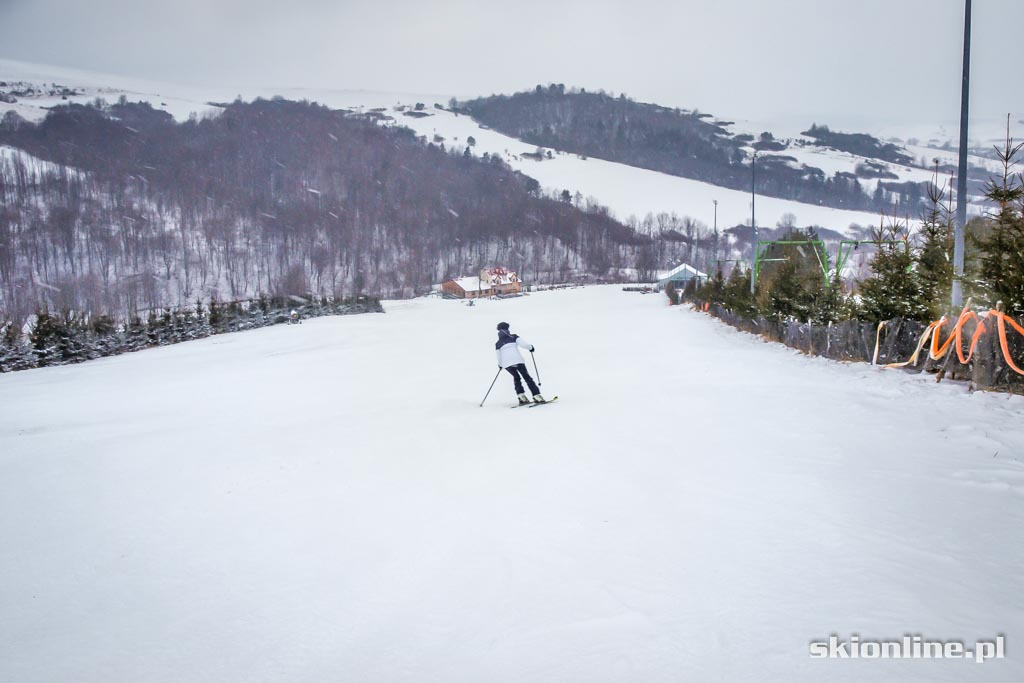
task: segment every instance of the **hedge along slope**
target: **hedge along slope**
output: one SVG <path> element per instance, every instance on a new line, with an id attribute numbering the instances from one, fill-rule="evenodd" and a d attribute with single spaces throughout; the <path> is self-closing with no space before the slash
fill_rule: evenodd
<path id="1" fill-rule="evenodd" d="M 808 354 L 843 361 L 875 362 L 888 365 L 910 361 L 928 327 L 916 321 L 894 318 L 883 323 L 880 329 L 875 323 L 853 320 L 827 325 L 818 325 L 761 318 L 751 319 L 743 317 L 720 305 L 712 304 L 705 309 L 707 313 L 738 329 L 762 336 Z M 977 347 L 966 364 L 961 364 L 955 349 L 955 339 L 936 360 L 926 350 L 919 354 L 917 361 L 900 368 L 909 372 L 929 372 L 937 375 L 938 380 L 945 378 L 968 381 L 972 388 L 1024 393 L 1024 377 L 1010 368 L 1003 350 L 995 319 L 991 316 L 981 321 L 970 320 L 963 325 L 963 356 L 968 358 L 968 347 L 979 324 L 985 324 L 985 331 L 978 336 Z M 1024 336 L 1013 330 L 1008 318 L 1006 340 L 1009 355 L 1019 367 L 1024 367 Z M 942 326 L 940 349 L 945 343 L 953 325 Z M 875 360 L 876 342 L 879 354 Z"/>
<path id="2" fill-rule="evenodd" d="M 70 313 L 56 315 L 40 312 L 29 336 L 6 334 L 0 335 L 0 373 L 56 365 L 63 365 L 211 336 L 217 334 L 252 329 L 287 322 L 291 310 L 297 310 L 302 318 L 384 312 L 379 299 L 362 296 L 354 299 L 335 300 L 324 298 L 300 305 L 282 298 L 266 298 L 222 304 L 213 301 L 206 307 L 198 305 L 194 308 L 182 310 L 163 309 L 159 312 L 151 312 L 146 319 L 136 318 L 120 324 L 105 315 L 94 319 Z"/>

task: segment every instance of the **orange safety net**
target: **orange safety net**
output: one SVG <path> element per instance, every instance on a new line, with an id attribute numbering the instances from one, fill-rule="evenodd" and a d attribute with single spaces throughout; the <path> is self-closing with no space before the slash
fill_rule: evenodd
<path id="1" fill-rule="evenodd" d="M 967 364 L 972 359 L 982 335 L 988 331 L 983 318 L 996 318 L 1000 341 L 1000 346 L 1008 367 L 1018 374 L 1024 375 L 1024 370 L 1017 366 L 1010 353 L 1006 331 L 1007 321 L 1019 334 L 1024 335 L 1024 328 L 1003 312 L 994 309 L 979 315 L 965 307 L 945 342 L 940 343 L 941 330 L 948 321 L 945 317 L 933 322 L 927 327 L 919 341 L 916 350 L 907 362 L 886 364 L 886 368 L 899 368 L 917 364 L 919 355 L 931 337 L 929 356 L 934 360 L 942 360 L 954 343 L 958 359 L 961 364 Z M 972 336 L 966 357 L 963 350 L 963 328 L 969 320 L 975 320 L 978 324 Z M 883 322 L 879 326 L 876 336 L 875 363 L 877 361 L 879 342 Z"/>
<path id="2" fill-rule="evenodd" d="M 1008 322 L 1019 334 L 1024 335 L 1024 328 L 1011 318 L 1002 312 L 993 310 L 988 313 L 991 315 L 995 315 L 997 319 L 998 329 L 1000 337 L 1000 343 L 1006 362 L 1011 369 L 1018 374 L 1024 375 L 1024 371 L 1014 363 L 1009 351 L 1006 333 L 1006 323 Z"/>
<path id="3" fill-rule="evenodd" d="M 962 364 L 967 364 L 973 356 L 981 336 L 986 330 L 984 323 L 977 314 L 965 308 L 958 319 L 945 343 L 939 344 L 940 331 L 946 319 L 939 320 L 933 331 L 930 356 L 934 361 L 944 358 L 954 340 L 958 358 Z M 972 319 L 978 321 L 978 325 L 972 337 L 968 355 L 964 356 L 962 348 L 962 338 L 964 325 Z"/>

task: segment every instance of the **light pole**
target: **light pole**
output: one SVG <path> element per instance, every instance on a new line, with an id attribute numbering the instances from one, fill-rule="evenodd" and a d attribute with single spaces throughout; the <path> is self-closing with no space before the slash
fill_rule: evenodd
<path id="1" fill-rule="evenodd" d="M 718 257 L 718 250 L 719 244 L 718 244 L 717 221 L 717 212 L 718 200 L 713 198 L 714 212 L 713 230 L 714 240 L 714 260 L 717 261 Z M 706 277 L 710 282 L 711 274 L 710 261 L 709 259 L 708 269 L 706 273 Z"/>
<path id="2" fill-rule="evenodd" d="M 957 214 L 954 229 L 954 269 L 951 302 L 954 309 L 962 306 L 962 281 L 964 269 L 965 249 L 965 229 L 967 218 L 967 170 L 969 103 L 971 21 L 971 0 L 966 0 L 965 9 L 964 41 L 963 56 L 960 133 L 957 190 Z"/>
<path id="3" fill-rule="evenodd" d="M 758 231 L 756 225 L 755 203 L 756 197 L 756 164 L 757 152 L 755 149 L 752 159 L 752 180 L 751 191 L 752 195 L 751 208 L 752 238 L 752 249 L 751 282 L 750 287 L 751 295 L 755 294 L 755 279 L 758 244 Z"/>

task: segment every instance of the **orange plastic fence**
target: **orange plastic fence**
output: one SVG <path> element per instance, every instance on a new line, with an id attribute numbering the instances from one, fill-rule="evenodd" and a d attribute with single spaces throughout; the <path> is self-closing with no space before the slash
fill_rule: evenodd
<path id="1" fill-rule="evenodd" d="M 993 309 L 979 315 L 965 307 L 945 342 L 940 343 L 941 328 L 949 321 L 944 317 L 931 323 L 923 333 L 913 354 L 909 360 L 904 362 L 886 364 L 886 368 L 899 368 L 917 364 L 919 356 L 930 338 L 929 356 L 934 360 L 940 360 L 945 357 L 951 346 L 955 343 L 956 354 L 961 364 L 966 364 L 972 359 L 982 335 L 989 331 L 983 318 L 995 318 L 1002 352 L 1007 365 L 1016 373 L 1024 376 L 1024 370 L 1017 366 L 1010 353 L 1006 331 L 1007 321 L 1019 334 L 1024 335 L 1024 328 L 1003 312 Z M 963 351 L 963 330 L 966 323 L 972 319 L 978 323 L 972 335 L 967 355 Z M 885 324 L 883 321 L 879 326 L 876 335 L 875 363 L 877 359 L 881 331 Z"/>
<path id="2" fill-rule="evenodd" d="M 984 323 L 979 316 L 965 307 L 945 343 L 940 346 L 939 341 L 941 328 L 945 322 L 944 318 L 937 322 L 932 333 L 932 342 L 929 356 L 934 360 L 940 360 L 948 353 L 950 345 L 955 342 L 956 351 L 958 358 L 962 364 L 967 364 L 973 356 L 981 336 L 986 330 Z M 972 319 L 977 321 L 978 325 L 972 337 L 971 343 L 967 357 L 963 356 L 963 348 L 962 335 L 965 324 Z"/>
<path id="3" fill-rule="evenodd" d="M 1011 318 L 1002 312 L 993 310 L 988 313 L 997 317 L 998 328 L 1001 348 L 1008 366 L 1018 374 L 1024 375 L 1024 371 L 1014 363 L 1009 351 L 1006 333 L 1006 323 L 1009 322 L 1014 329 L 1023 336 L 1024 334 L 1024 328 Z"/>
<path id="4" fill-rule="evenodd" d="M 885 368 L 901 368 L 910 365 L 916 366 L 919 356 L 929 339 L 938 328 L 945 323 L 945 317 L 930 324 L 922 335 L 913 354 L 908 361 L 887 364 Z M 880 337 L 881 331 L 887 322 L 883 321 L 879 323 L 876 333 L 876 343 L 874 355 L 872 363 L 877 365 L 877 360 L 880 343 Z"/>

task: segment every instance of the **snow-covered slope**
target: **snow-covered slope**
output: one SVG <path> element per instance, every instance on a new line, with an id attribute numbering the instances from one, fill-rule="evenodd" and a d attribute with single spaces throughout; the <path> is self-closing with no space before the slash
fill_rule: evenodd
<path id="1" fill-rule="evenodd" d="M 903 126 L 868 124 L 868 132 L 885 142 L 896 144 L 912 159 L 915 165 L 905 165 L 873 159 L 815 144 L 814 140 L 802 133 L 813 124 L 807 121 L 798 124 L 791 121 L 773 122 L 738 120 L 721 122 L 732 134 L 745 134 L 757 137 L 764 131 L 772 131 L 777 141 L 785 145 L 785 149 L 765 154 L 792 157 L 799 164 L 820 169 L 830 176 L 838 172 L 856 174 L 858 166 L 867 162 L 897 176 L 884 182 L 932 182 L 936 180 L 932 166 L 936 159 L 944 166 L 957 166 L 958 129 L 954 127 Z M 1001 164 L 995 159 L 972 153 L 980 149 L 990 153 L 993 143 L 1002 143 L 1006 132 L 1004 119 L 999 127 L 992 121 L 986 120 L 981 122 L 975 122 L 968 160 L 970 165 L 994 173 L 1002 173 Z M 873 194 L 879 183 L 879 179 L 861 178 L 860 184 L 868 194 Z M 981 198 L 971 195 L 970 214 L 980 214 L 985 210 Z M 938 178 L 938 183 L 946 189 L 948 197 L 951 179 L 943 175 Z M 863 132 L 861 128 L 836 126 L 836 130 L 851 132 Z M 914 136 L 924 131 L 931 131 L 932 135 L 920 138 Z"/>
<path id="2" fill-rule="evenodd" d="M 43 160 L 36 157 L 22 150 L 0 144 L 0 166 L 9 165 L 13 168 L 13 164 L 22 164 L 33 179 L 45 174 L 58 174 L 62 173 L 79 174 L 80 170 Z"/>
<path id="3" fill-rule="evenodd" d="M 396 124 L 410 127 L 431 140 L 438 134 L 446 145 L 464 148 L 470 135 L 477 142 L 472 151 L 477 155 L 497 154 L 516 169 L 536 179 L 546 188 L 557 191 L 568 189 L 571 194 L 579 193 L 609 207 L 620 220 L 664 212 L 693 217 L 711 226 L 714 221 L 714 201 L 718 201 L 718 224 L 720 228 L 749 223 L 751 216 L 751 197 L 749 193 L 720 187 L 702 182 L 618 163 L 564 153 L 553 153 L 551 159 L 535 160 L 522 154 L 537 152 L 537 147 L 481 126 L 472 118 L 447 111 L 431 110 L 425 118 L 397 116 Z M 787 213 L 796 216 L 796 225 L 818 225 L 843 232 L 853 225 L 868 227 L 877 224 L 880 217 L 871 213 L 835 209 L 768 197 L 756 197 L 756 220 L 759 225 L 774 227 Z"/>
<path id="4" fill-rule="evenodd" d="M 750 222 L 751 206 L 749 193 L 597 159 L 582 159 L 570 154 L 557 154 L 553 160 L 535 161 L 521 155 L 534 152 L 537 147 L 483 128 L 471 119 L 432 107 L 449 101 L 450 94 L 404 94 L 322 88 L 251 88 L 185 86 L 0 59 L 0 82 L 31 85 L 38 93 L 17 98 L 16 104 L 0 102 L 0 115 L 11 109 L 30 121 L 44 118 L 47 108 L 67 102 L 88 102 L 100 97 L 113 102 L 123 95 L 131 101 L 146 101 L 184 121 L 190 114 L 213 115 L 222 109 L 216 106 L 237 98 L 271 97 L 278 95 L 291 99 L 308 99 L 331 107 L 367 111 L 378 108 L 394 118 L 393 124 L 408 126 L 432 141 L 434 134 L 444 138 L 446 146 L 463 147 L 470 134 L 477 140 L 474 154 L 497 153 L 515 168 L 536 179 L 549 191 L 560 192 L 566 188 L 607 206 L 619 220 L 664 212 L 693 217 L 711 226 L 714 221 L 714 201 L 718 201 L 718 224 L 725 228 Z M 788 145 L 785 150 L 771 154 L 795 157 L 798 164 L 819 168 L 830 175 L 840 171 L 853 173 L 863 157 L 807 144 L 810 140 L 800 134 L 811 122 L 736 120 L 726 126 L 733 134 L 746 133 L 756 136 L 766 129 Z M 759 225 L 773 227 L 789 213 L 796 217 L 796 225 L 817 225 L 853 235 L 850 226 L 875 226 L 881 219 L 876 213 L 843 210 L 766 197 L 757 197 L 756 221 Z M 915 158 L 951 160 L 949 151 L 941 147 L 951 140 L 941 136 L 947 128 L 920 126 L 921 131 L 935 132 L 913 146 L 906 142 L 906 149 Z M 892 164 L 882 164 L 902 181 L 930 181 L 933 175 L 927 170 Z M 419 101 L 427 106 L 425 118 L 412 118 L 394 110 L 398 107 L 410 107 Z M 996 128 L 987 121 L 977 144 L 986 148 Z M 997 170 L 993 161 L 975 155 L 971 164 Z M 909 137 L 918 129 L 889 127 L 885 129 L 889 135 L 901 132 Z M 873 193 L 877 180 L 864 179 L 861 186 Z M 60 94 L 67 87 L 73 94 Z"/>
<path id="5" fill-rule="evenodd" d="M 36 64 L 0 59 L 0 81 L 8 84 L 3 90 L 12 91 L 22 90 L 26 85 L 36 90 L 34 94 L 16 95 L 16 103 L 0 102 L 0 115 L 11 109 L 30 122 L 42 119 L 50 107 L 71 102 L 82 104 L 93 101 L 98 97 L 113 102 L 123 95 L 131 101 L 144 101 L 173 115 L 177 120 L 185 120 L 193 112 L 200 115 L 217 112 L 221 108 L 213 106 L 209 102 L 222 101 L 227 97 L 223 89 L 178 85 L 62 67 Z M 63 95 L 65 88 L 72 92 Z"/>
<path id="6" fill-rule="evenodd" d="M 174 116 L 179 121 L 187 120 L 191 114 L 214 115 L 223 109 L 216 105 L 229 102 L 240 96 L 245 100 L 278 96 L 296 100 L 308 99 L 333 108 L 369 108 L 387 107 L 402 103 L 411 104 L 417 101 L 444 102 L 451 96 L 384 93 L 364 90 L 320 89 L 285 87 L 208 87 L 158 82 L 81 70 L 0 59 L 0 82 L 8 83 L 6 90 L 17 89 L 24 83 L 36 89 L 38 94 L 19 97 L 15 104 L 0 102 L 0 115 L 11 109 L 27 120 L 36 121 L 45 117 L 48 108 L 70 102 L 85 104 L 99 97 L 112 103 L 123 95 L 130 101 L 143 101 Z M 59 93 L 63 87 L 75 91 L 66 97 Z"/>
<path id="7" fill-rule="evenodd" d="M 856 164 L 862 157 L 820 147 L 802 147 L 803 143 L 812 142 L 804 133 L 814 123 L 830 125 L 834 131 L 865 132 L 884 142 L 891 142 L 906 150 L 915 161 L 924 160 L 926 167 L 930 167 L 936 157 L 941 163 L 956 165 L 958 158 L 956 149 L 959 137 L 959 123 L 937 124 L 894 124 L 860 119 L 812 121 L 805 117 L 799 120 L 777 118 L 769 120 L 733 119 L 721 122 L 734 134 L 744 133 L 756 137 L 765 131 L 772 132 L 777 140 L 796 142 L 777 154 L 793 155 L 809 165 L 816 165 L 827 172 L 844 171 L 853 172 Z M 993 144 L 1001 144 L 1005 138 L 1007 119 L 973 119 L 970 128 L 969 148 L 972 152 L 979 150 L 990 151 Z M 930 180 L 918 174 L 931 172 L 918 168 L 910 168 L 896 164 L 884 164 L 904 180 Z M 1001 170 L 991 158 L 970 154 L 969 163 L 995 171 Z M 1011 135 L 1024 129 L 1024 114 L 1011 115 Z"/>
<path id="8" fill-rule="evenodd" d="M 0 680 L 9 681 L 589 681 L 927 681 L 1022 680 L 1024 660 L 1012 643 L 1024 632 L 1024 466 L 1022 398 L 968 393 L 962 386 L 870 367 L 813 359 L 745 335 L 656 297 L 592 287 L 475 305 L 433 299 L 388 303 L 386 314 L 333 318 L 218 337 L 83 364 L 0 375 Z M 1006 634 L 1008 659 L 980 664 L 960 661 L 812 660 L 807 643 L 833 633 L 873 638 L 987 639 Z M 492 338 L 499 319 L 534 342 L 545 393 L 562 395 L 557 405 L 513 410 L 511 379 L 502 375 L 484 409 L 477 406 L 496 370 Z"/>

